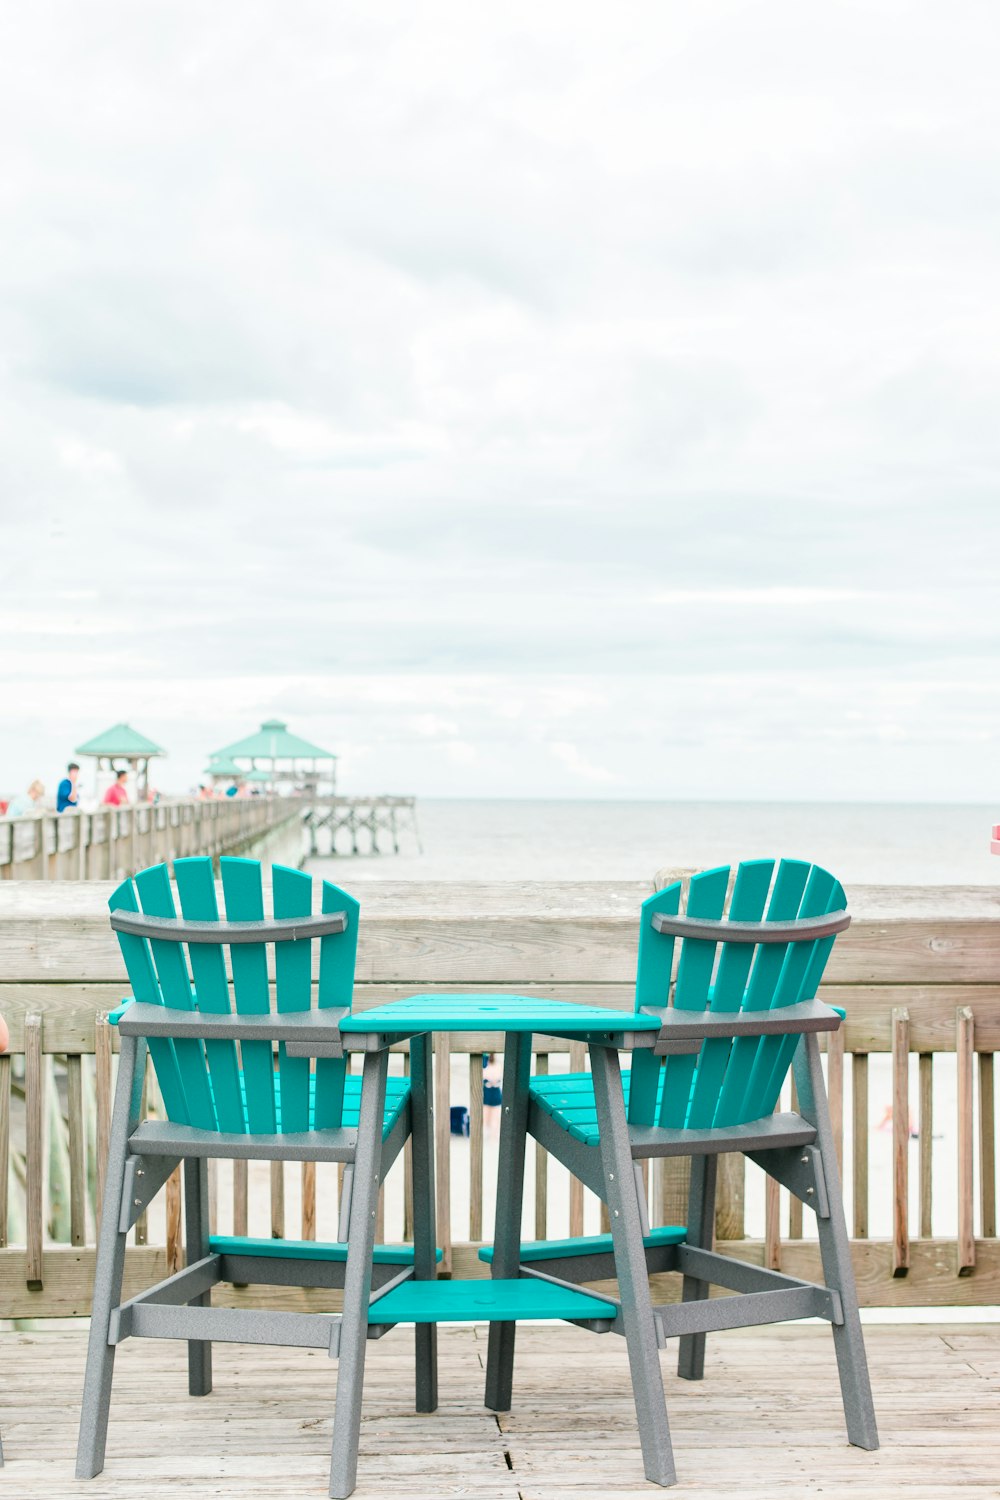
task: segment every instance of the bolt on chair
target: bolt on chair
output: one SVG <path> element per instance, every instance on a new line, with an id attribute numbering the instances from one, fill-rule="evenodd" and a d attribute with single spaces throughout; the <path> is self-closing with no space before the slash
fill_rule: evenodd
<path id="1" fill-rule="evenodd" d="M 334 885 L 281 866 L 272 867 L 273 917 L 265 918 L 261 865 L 252 859 L 220 859 L 225 918 L 220 915 L 211 859 L 191 858 L 175 860 L 176 900 L 166 865 L 145 869 L 118 887 L 108 902 L 133 992 L 114 1015 L 121 1043 L 96 1270 L 77 1462 L 77 1477 L 91 1478 L 103 1469 L 116 1348 L 129 1336 L 187 1341 L 190 1394 L 201 1397 L 212 1391 L 212 1341 L 318 1347 L 339 1358 L 330 1493 L 345 1498 L 354 1490 L 370 1303 L 408 1278 L 435 1279 L 433 1172 L 426 1038 L 412 1041 L 410 1078 L 387 1078 L 387 1050 L 365 1050 L 363 1078 L 348 1075 L 339 1023 L 351 1010 L 358 933 L 359 903 Z M 206 1167 L 211 1158 L 343 1163 L 345 1180 L 337 1243 L 295 1242 L 210 1234 Z M 122 1302 L 127 1233 L 179 1163 L 183 1162 L 187 1266 L 146 1291 Z M 343 1312 L 333 1315 L 212 1307 L 212 1289 L 226 1282 L 343 1289 Z M 374 1245 L 379 1185 L 407 1138 L 413 1138 L 414 1247 Z M 427 1323 L 416 1330 L 416 1407 L 424 1413 L 437 1408 L 436 1328 Z M 168 1118 L 161 1121 L 140 1118 L 147 1048 Z"/>
<path id="2" fill-rule="evenodd" d="M 818 1038 L 840 1027 L 844 1014 L 814 998 L 836 935 L 850 924 L 843 889 L 828 871 L 798 860 L 757 860 L 692 876 L 683 914 L 679 881 L 653 895 L 641 907 L 635 1010 L 660 1017 L 660 1031 L 634 1037 L 630 1071 L 621 1074 L 617 1048 L 590 1043 L 590 1073 L 530 1077 L 530 1050 L 507 1043 L 505 1101 L 525 1095 L 524 1108 L 505 1115 L 499 1181 L 513 1186 L 498 1207 L 496 1245 L 479 1252 L 498 1276 L 536 1276 L 568 1286 L 617 1276 L 620 1294 L 610 1329 L 626 1338 L 646 1477 L 665 1486 L 676 1480 L 658 1353 L 669 1337 L 679 1337 L 679 1376 L 692 1380 L 703 1378 L 707 1332 L 814 1316 L 831 1324 L 849 1441 L 865 1450 L 878 1448 L 877 1432 Z M 824 1284 L 818 1285 L 714 1252 L 713 1243 L 717 1160 L 724 1152 L 742 1152 L 816 1214 Z M 607 1204 L 612 1233 L 563 1241 L 519 1244 L 525 1139 L 529 1133 Z M 680 1156 L 691 1158 L 688 1224 L 649 1230 L 640 1162 Z M 511 1405 L 515 1331 L 508 1323 L 490 1327 L 486 1405 L 505 1412 Z M 653 1306 L 648 1275 L 671 1270 L 682 1275 L 682 1302 Z M 774 1113 L 789 1069 L 795 1071 L 797 1110 Z M 708 1300 L 712 1284 L 736 1295 Z"/>

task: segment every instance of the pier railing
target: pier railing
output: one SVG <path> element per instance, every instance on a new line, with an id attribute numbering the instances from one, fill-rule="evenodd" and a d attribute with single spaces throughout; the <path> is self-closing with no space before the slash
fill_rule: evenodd
<path id="1" fill-rule="evenodd" d="M 303 806 L 291 799 L 272 796 L 248 798 L 174 799 L 116 807 L 103 806 L 92 811 L 69 809 L 60 814 L 47 812 L 0 820 L 0 880 L 115 880 L 144 867 L 180 856 L 233 854 L 250 851 L 275 830 L 302 820 Z"/>
<path id="2" fill-rule="evenodd" d="M 822 995 L 848 1012 L 826 1060 L 835 1129 L 842 1144 L 849 1222 L 862 1302 L 868 1305 L 987 1305 L 1000 1300 L 1000 1249 L 996 1221 L 995 1053 L 1000 1047 L 1000 893 L 981 888 L 863 888 L 849 892 L 855 923 L 837 942 Z M 101 1170 L 110 1120 L 115 1036 L 104 1017 L 125 991 L 124 974 L 106 913 L 107 886 L 29 884 L 0 886 L 0 1010 L 11 1024 L 11 1056 L 0 1059 L 0 1162 L 10 1157 L 10 1172 L 0 1175 L 0 1317 L 46 1317 L 88 1312 Z M 638 905 L 653 885 L 369 885 L 364 889 L 357 1008 L 424 990 L 487 988 L 579 998 L 624 1009 L 630 1006 Z M 491 1188 L 496 1139 L 482 1109 L 482 1054 L 501 1050 L 502 1037 L 435 1038 L 438 1231 L 448 1272 L 485 1275 L 475 1248 L 492 1233 Z M 221 1165 L 214 1180 L 212 1211 L 223 1230 L 332 1239 L 339 1185 L 336 1167 Z M 819 1275 L 818 1246 L 800 1206 L 737 1156 L 724 1158 L 716 1225 L 718 1245 L 796 1274 Z M 560 1237 L 601 1226 L 598 1203 L 532 1144 L 524 1223 L 526 1237 Z M 182 1261 L 181 1194 L 176 1180 L 134 1231 L 129 1283 L 148 1282 Z M 684 1165 L 655 1163 L 647 1186 L 653 1223 L 684 1222 Z M 379 1217 L 379 1235 L 396 1240 L 410 1233 L 410 1195 L 402 1163 L 388 1177 Z M 583 1068 L 582 1048 L 536 1037 L 535 1071 Z M 468 1139 L 449 1133 L 451 1106 L 468 1109 Z M 286 1306 L 313 1305 L 318 1294 L 284 1289 Z M 234 1289 L 233 1301 L 254 1302 L 257 1291 Z M 408 1062 L 404 1045 L 391 1062 L 401 1072 Z"/>

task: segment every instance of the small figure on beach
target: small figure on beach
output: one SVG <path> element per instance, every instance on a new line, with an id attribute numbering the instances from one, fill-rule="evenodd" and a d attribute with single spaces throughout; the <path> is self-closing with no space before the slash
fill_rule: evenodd
<path id="1" fill-rule="evenodd" d="M 212 788 L 204 784 L 199 784 L 197 796 L 199 801 L 209 801 L 214 800 L 215 794 Z"/>
<path id="2" fill-rule="evenodd" d="M 32 813 L 41 811 L 41 800 L 44 795 L 44 785 L 40 780 L 36 779 L 28 786 L 27 791 L 12 798 L 7 808 L 6 815 L 9 818 L 21 817 Z"/>
<path id="3" fill-rule="evenodd" d="M 499 1128 L 500 1112 L 502 1096 L 502 1065 L 498 1061 L 495 1052 L 484 1055 L 483 1066 L 483 1113 L 484 1127 L 489 1134 L 495 1134 Z"/>
<path id="4" fill-rule="evenodd" d="M 128 776 L 128 770 L 121 769 L 116 772 L 116 780 L 106 791 L 102 800 L 105 805 L 120 806 L 129 802 L 128 792 L 125 784 Z"/>
<path id="5" fill-rule="evenodd" d="M 78 783 L 80 768 L 76 762 L 70 762 L 67 767 L 67 776 L 61 780 L 57 789 L 56 812 L 60 813 L 66 810 L 72 810 L 78 808 Z"/>

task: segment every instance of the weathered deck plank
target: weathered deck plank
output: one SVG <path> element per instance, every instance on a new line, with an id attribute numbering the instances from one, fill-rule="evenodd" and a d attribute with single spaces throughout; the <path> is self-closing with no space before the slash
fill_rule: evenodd
<path id="1" fill-rule="evenodd" d="M 838 1500 L 880 1500 L 900 1487 L 909 1500 L 994 1500 L 1000 1489 L 1000 1325 L 868 1326 L 867 1337 L 883 1447 L 876 1455 L 851 1448 L 845 1441 L 832 1350 L 827 1329 L 801 1325 L 724 1334 L 710 1338 L 704 1383 L 677 1381 L 670 1352 L 663 1357 L 680 1483 L 673 1494 L 764 1500 L 781 1493 Z M 183 1345 L 128 1344 L 120 1351 L 106 1471 L 95 1481 L 76 1487 L 71 1476 L 86 1334 L 74 1330 L 2 1336 L 4 1442 L 7 1460 L 0 1487 L 27 1500 L 78 1491 L 87 1500 L 156 1500 L 170 1492 L 194 1500 L 321 1496 L 325 1488 L 336 1367 L 317 1351 L 255 1350 L 252 1361 L 238 1347 L 216 1346 L 216 1393 L 202 1401 L 187 1397 Z M 514 1411 L 498 1420 L 481 1407 L 486 1329 L 446 1329 L 441 1346 L 441 1408 L 431 1417 L 412 1413 L 412 1336 L 401 1330 L 369 1348 L 357 1500 L 400 1494 L 419 1500 L 474 1493 L 478 1500 L 583 1500 L 586 1496 L 650 1497 L 662 1492 L 643 1481 L 623 1343 L 567 1328 L 530 1328 L 519 1332 Z"/>

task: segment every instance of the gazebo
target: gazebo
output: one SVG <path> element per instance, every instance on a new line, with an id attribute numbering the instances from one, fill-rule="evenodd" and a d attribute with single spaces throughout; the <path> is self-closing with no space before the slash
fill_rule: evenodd
<path id="1" fill-rule="evenodd" d="M 123 767 L 115 763 L 127 762 L 133 774 L 137 800 L 144 798 L 147 790 L 149 760 L 166 753 L 163 749 L 125 723 L 118 723 L 75 749 L 75 754 L 95 758 L 98 776 L 102 771 L 116 772 Z"/>
<path id="2" fill-rule="evenodd" d="M 239 773 L 249 780 L 267 783 L 277 790 L 282 783 L 298 785 L 315 795 L 321 783 L 328 784 L 331 794 L 335 788 L 337 755 L 289 732 L 286 722 L 269 718 L 257 732 L 222 748 L 211 756 L 212 761 L 227 760 L 238 764 Z"/>
<path id="3" fill-rule="evenodd" d="M 217 781 L 221 780 L 233 783 L 241 781 L 245 778 L 245 771 L 229 756 L 217 755 L 212 757 L 203 774 Z"/>

